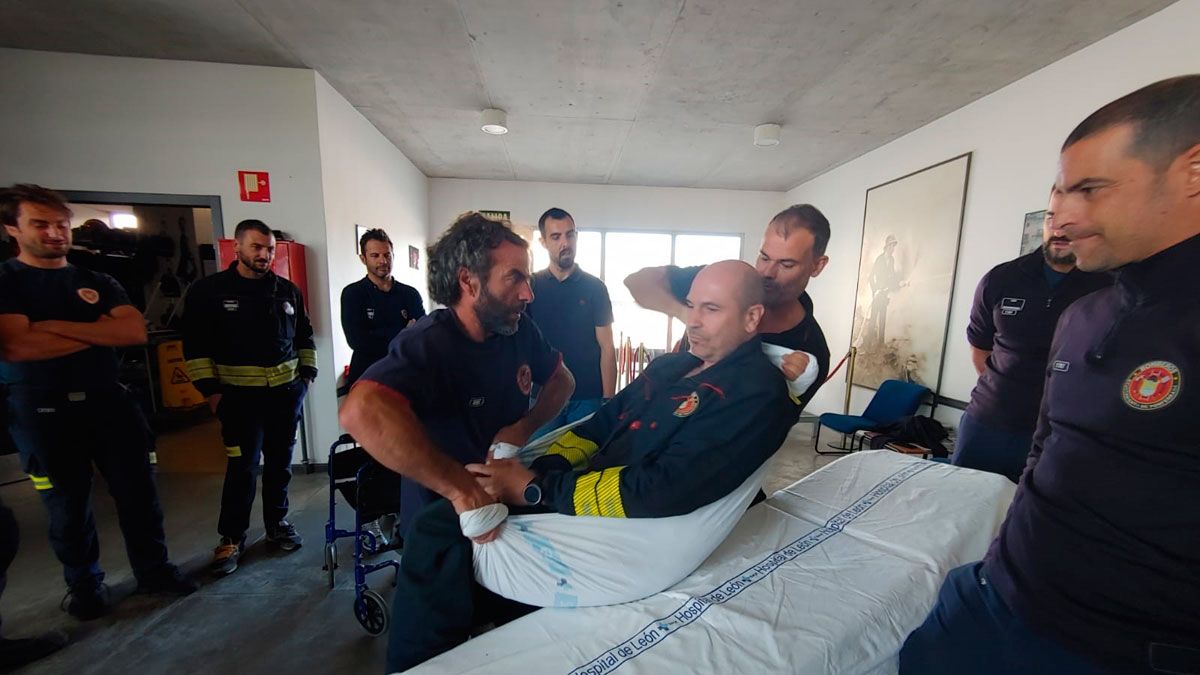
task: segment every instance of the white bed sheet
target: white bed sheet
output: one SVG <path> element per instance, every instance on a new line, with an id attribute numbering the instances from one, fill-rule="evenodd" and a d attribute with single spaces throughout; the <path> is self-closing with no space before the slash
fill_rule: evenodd
<path id="1" fill-rule="evenodd" d="M 414 669 L 410 673 L 473 673 L 654 674 L 668 672 L 854 674 L 896 673 L 896 657 L 905 637 L 924 620 L 949 569 L 982 557 L 1004 517 L 1015 488 L 1005 477 L 922 460 L 882 450 L 855 453 L 835 461 L 748 511 L 724 543 L 694 573 L 667 591 L 624 605 L 578 609 L 544 609 L 481 636 Z"/>

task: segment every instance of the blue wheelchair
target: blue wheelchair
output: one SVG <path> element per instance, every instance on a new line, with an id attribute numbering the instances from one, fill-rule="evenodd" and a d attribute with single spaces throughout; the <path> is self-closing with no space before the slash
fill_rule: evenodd
<path id="1" fill-rule="evenodd" d="M 393 559 L 372 563 L 365 562 L 364 557 L 381 551 L 384 543 L 364 526 L 382 516 L 400 512 L 401 477 L 374 461 L 350 434 L 343 434 L 330 448 L 328 471 L 330 484 L 329 497 L 329 515 L 325 530 L 324 569 L 327 573 L 329 588 L 333 589 L 338 566 L 337 543 L 339 539 L 353 538 L 354 543 L 355 617 L 369 635 L 376 636 L 386 633 L 389 623 L 389 608 L 383 596 L 367 586 L 367 575 L 389 568 L 399 571 L 399 562 Z M 339 492 L 355 512 L 354 530 L 338 529 L 336 522 L 336 496 Z"/>

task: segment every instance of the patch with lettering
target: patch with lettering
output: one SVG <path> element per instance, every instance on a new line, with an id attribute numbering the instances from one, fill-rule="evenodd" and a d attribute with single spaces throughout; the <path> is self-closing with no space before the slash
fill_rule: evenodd
<path id="1" fill-rule="evenodd" d="M 96 290 L 89 288 L 81 288 L 76 291 L 77 293 L 82 300 L 89 304 L 97 304 L 100 299 L 100 295 Z"/>
<path id="2" fill-rule="evenodd" d="M 1122 395 L 1125 403 L 1136 410 L 1155 410 L 1169 405 L 1178 397 L 1182 384 L 1181 370 L 1174 364 L 1167 361 L 1151 361 L 1138 366 L 1126 379 L 1122 388 Z"/>
<path id="3" fill-rule="evenodd" d="M 1026 300 L 1022 298 L 1014 298 L 1006 297 L 1002 299 L 1000 308 L 1002 316 L 1014 316 L 1024 308 Z"/>
<path id="4" fill-rule="evenodd" d="M 222 301 L 223 307 L 226 311 L 235 312 L 239 310 L 240 304 L 237 299 L 227 299 Z"/>
<path id="5" fill-rule="evenodd" d="M 366 315 L 369 320 L 374 320 L 376 312 L 374 308 L 366 308 Z"/>
<path id="6" fill-rule="evenodd" d="M 691 415 L 697 410 L 700 402 L 699 397 L 697 392 L 692 392 L 687 398 L 683 400 L 673 413 L 674 416 L 683 418 Z"/>

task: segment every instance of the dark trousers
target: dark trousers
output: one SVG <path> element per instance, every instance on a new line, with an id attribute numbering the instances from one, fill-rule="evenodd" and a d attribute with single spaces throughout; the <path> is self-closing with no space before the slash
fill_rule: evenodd
<path id="1" fill-rule="evenodd" d="M 537 608 L 503 598 L 482 587 L 474 580 L 471 542 L 462 535 L 457 514 L 449 502 L 439 498 L 417 514 L 405 536 L 405 547 L 397 577 L 397 584 L 391 611 L 391 623 L 386 672 L 390 673 L 409 669 L 466 641 L 472 628 L 490 623 L 500 625 L 536 610 Z"/>
<path id="2" fill-rule="evenodd" d="M 1016 673 L 1035 675 L 1098 675 L 1107 672 L 1033 631 L 1011 612 L 992 586 L 981 575 L 982 562 L 976 562 L 952 570 L 941 587 L 937 603 L 923 624 L 907 638 L 900 654 L 900 675 L 1010 675 Z"/>
<path id="3" fill-rule="evenodd" d="M 90 589 L 103 580 L 104 574 L 99 565 L 99 544 L 91 501 L 94 467 L 102 475 L 115 502 L 126 549 L 135 576 L 140 580 L 160 569 L 167 561 L 162 512 L 149 460 L 149 430 L 140 409 L 123 388 L 116 387 L 72 393 L 28 387 L 13 387 L 8 396 L 10 431 L 26 471 L 49 513 L 50 543 L 64 570 L 65 582 L 73 589 Z"/>
<path id="4" fill-rule="evenodd" d="M 1019 482 L 1020 477 L 1024 470 L 1032 442 L 1032 432 L 1026 433 L 1008 431 L 991 427 L 981 422 L 971 415 L 964 413 L 961 417 L 952 464 L 956 465 L 1004 475 L 1015 483 Z"/>
<path id="5" fill-rule="evenodd" d="M 0 597 L 6 587 L 6 577 L 7 569 L 15 558 L 19 542 L 19 530 L 14 513 L 0 500 Z M 0 622 L 0 629 L 2 628 L 2 622 Z M 3 635 L 2 629 L 0 635 Z"/>
<path id="6" fill-rule="evenodd" d="M 288 511 L 287 489 L 291 478 L 291 464 L 296 432 L 307 387 L 303 380 L 298 379 L 288 384 L 276 387 L 227 387 L 223 390 L 217 413 L 222 425 L 222 436 L 227 455 L 227 466 L 223 489 L 218 529 L 220 535 L 238 541 L 245 537 L 255 496 L 258 476 L 262 476 L 263 521 L 265 526 L 272 527 L 284 519 Z"/>

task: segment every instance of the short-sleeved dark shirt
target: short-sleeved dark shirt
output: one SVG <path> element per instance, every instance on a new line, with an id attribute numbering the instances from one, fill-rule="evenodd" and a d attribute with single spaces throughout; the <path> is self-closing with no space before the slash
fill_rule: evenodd
<path id="1" fill-rule="evenodd" d="M 491 335 L 482 343 L 473 341 L 465 334 L 452 310 L 440 308 L 400 333 L 390 345 L 387 355 L 368 368 L 361 379 L 384 385 L 406 399 L 430 438 L 439 449 L 463 464 L 484 461 L 496 432 L 520 419 L 528 410 L 532 385 L 543 385 L 560 365 L 562 356 L 547 343 L 534 323 L 522 314 L 517 332 L 510 336 Z M 401 523 L 405 529 L 415 512 L 434 498 L 436 494 L 405 478 L 402 497 Z"/>
<path id="2" fill-rule="evenodd" d="M 1200 399 L 1200 239 L 1198 235 L 1146 259 L 1116 270 L 1116 284 L 1081 298 L 1063 312 L 1051 345 L 1045 393 L 1027 465 L 1005 520 L 984 561 L 983 574 L 1016 615 L 1075 650 L 1109 666 L 1114 673 L 1146 672 L 1152 643 L 1200 648 Z"/>
<path id="3" fill-rule="evenodd" d="M 804 393 L 800 398 L 801 407 L 805 406 L 820 388 L 828 375 L 830 362 L 830 352 L 823 332 L 813 313 L 813 303 L 806 291 L 798 299 L 806 311 L 805 317 L 800 323 L 784 332 L 776 333 L 759 333 L 762 342 L 812 354 L 816 359 L 819 367 L 817 379 Z M 686 301 L 692 282 L 704 266 L 684 267 L 668 266 L 667 271 L 668 280 L 672 294 L 681 302 Z M 683 349 L 686 349 L 686 336 Z"/>
<path id="4" fill-rule="evenodd" d="M 600 364 L 601 349 L 596 337 L 596 328 L 611 325 L 613 321 L 612 305 L 604 282 L 576 267 L 575 271 L 561 282 L 547 269 L 533 274 L 532 285 L 535 300 L 527 306 L 527 312 L 537 325 L 548 342 L 556 349 L 562 352 L 565 363 L 575 377 L 576 385 L 572 401 L 602 398 L 603 386 Z"/>
<path id="5" fill-rule="evenodd" d="M 966 412 L 984 425 L 1001 430 L 1032 434 L 1035 427 L 1045 379 L 1049 348 L 1059 317 L 1067 307 L 1083 296 L 1113 284 L 1111 276 L 1072 270 L 1053 288 L 1044 271 L 1047 267 L 1041 249 L 997 266 L 987 273 L 978 284 L 967 330 L 968 341 L 974 348 L 991 352 L 983 374 L 979 377 Z"/>
<path id="6" fill-rule="evenodd" d="M 394 337 L 407 326 L 409 321 L 426 316 L 422 299 L 417 289 L 394 280 L 390 291 L 384 292 L 368 278 L 364 278 L 346 286 L 341 293 L 341 322 L 347 341 L 353 352 L 347 382 L 351 386 L 369 366 L 386 355 L 388 346 Z"/>
<path id="7" fill-rule="evenodd" d="M 128 295 L 116 280 L 105 274 L 70 265 L 56 269 L 33 268 L 13 258 L 0 263 L 0 314 L 18 314 L 26 316 L 31 323 L 49 320 L 58 320 L 90 323 L 109 313 L 116 307 L 131 304 Z M 34 386 L 69 391 L 109 387 L 117 383 L 118 367 L 114 348 L 93 346 L 78 352 L 52 359 L 23 362 L 0 361 L 0 381 L 10 386 Z"/>

